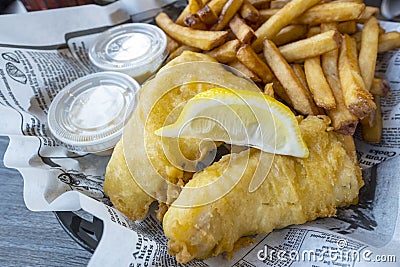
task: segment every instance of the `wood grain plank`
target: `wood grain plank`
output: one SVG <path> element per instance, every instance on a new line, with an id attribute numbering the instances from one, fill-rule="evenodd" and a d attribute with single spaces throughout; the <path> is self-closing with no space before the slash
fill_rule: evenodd
<path id="1" fill-rule="evenodd" d="M 52 212 L 33 212 L 28 210 L 23 201 L 23 181 L 21 175 L 15 170 L 4 167 L 3 160 L 5 150 L 8 144 L 8 138 L 0 136 L 0 215 L 0 266 L 86 266 L 92 254 L 82 248 L 63 230 Z"/>

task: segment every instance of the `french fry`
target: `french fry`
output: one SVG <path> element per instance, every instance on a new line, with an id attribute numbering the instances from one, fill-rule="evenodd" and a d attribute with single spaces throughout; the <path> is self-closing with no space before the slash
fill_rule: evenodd
<path id="1" fill-rule="evenodd" d="M 260 77 L 259 77 L 253 72 L 244 65 L 239 61 L 237 60 L 234 61 L 229 63 L 229 67 L 230 66 L 235 69 L 241 72 L 244 76 L 249 78 L 253 81 L 257 83 L 262 81 Z"/>
<path id="2" fill-rule="evenodd" d="M 349 2 L 334 2 L 317 5 L 309 9 L 296 19 L 295 19 L 293 23 L 315 25 L 323 23 L 334 22 L 339 22 L 343 21 L 354 20 L 358 18 L 361 14 L 365 8 L 364 4 L 353 3 Z"/>
<path id="3" fill-rule="evenodd" d="M 362 32 L 361 42 L 360 47 L 359 58 L 358 58 L 361 75 L 364 81 L 366 89 L 369 91 L 373 81 L 375 73 L 375 68 L 377 56 L 378 49 L 379 33 L 379 27 L 377 19 L 375 17 L 371 17 L 364 25 Z"/>
<path id="4" fill-rule="evenodd" d="M 156 16 L 156 22 L 158 26 L 162 29 L 169 35 L 180 43 L 195 47 L 204 50 L 210 50 L 222 44 L 225 40 L 228 34 L 228 31 L 209 31 L 197 30 L 181 26 L 173 22 L 168 16 L 168 15 L 162 12 Z"/>
<path id="5" fill-rule="evenodd" d="M 374 100 L 376 107 L 372 120 L 372 125 L 371 125 L 369 116 L 361 120 L 362 132 L 362 137 L 364 141 L 371 143 L 378 143 L 381 141 L 382 135 L 383 124 L 382 117 L 382 111 L 380 103 L 380 96 L 378 95 L 374 95 Z"/>
<path id="6" fill-rule="evenodd" d="M 185 21 L 184 23 L 185 18 L 191 14 L 194 14 L 198 11 L 194 12 L 194 11 L 203 6 L 209 2 L 209 0 L 197 0 L 194 2 L 189 1 L 188 5 L 185 7 L 179 15 L 175 22 L 177 24 L 183 26 L 185 25 Z M 198 7 L 194 7 L 195 4 Z"/>
<path id="7" fill-rule="evenodd" d="M 339 75 L 338 70 L 338 48 L 322 55 L 321 58 L 322 68 L 328 83 L 331 89 L 335 99 L 336 106 L 337 107 L 327 111 L 331 119 L 334 130 L 339 133 L 346 135 L 353 135 L 357 126 L 358 122 L 358 118 L 352 113 L 348 109 L 345 104 L 341 86 L 340 85 Z M 337 23 L 330 23 L 328 24 L 322 24 L 321 29 L 323 32 L 337 29 Z"/>
<path id="8" fill-rule="evenodd" d="M 201 6 L 202 7 L 203 7 L 211 1 L 209 0 L 200 0 Z"/>
<path id="9" fill-rule="evenodd" d="M 234 33 L 233 33 L 231 29 L 228 28 L 225 30 L 229 33 L 228 34 L 226 41 L 228 41 L 232 40 L 237 39 L 237 38 Z"/>
<path id="10" fill-rule="evenodd" d="M 398 32 L 388 32 L 379 36 L 379 40 L 378 51 L 379 53 L 383 53 L 393 49 L 399 48 L 400 46 L 400 33 Z"/>
<path id="11" fill-rule="evenodd" d="M 277 13 L 280 9 L 276 9 L 267 8 L 263 9 L 259 9 L 258 12 L 259 10 L 260 19 L 264 22 L 271 17 Z"/>
<path id="12" fill-rule="evenodd" d="M 339 133 L 346 135 L 353 135 L 356 129 L 358 122 L 358 118 L 352 113 L 348 110 L 344 102 L 344 99 L 338 76 L 327 76 L 327 80 L 331 88 L 334 95 L 336 104 L 336 108 L 327 111 L 331 119 L 334 130 Z M 323 55 L 322 58 L 329 57 L 329 53 L 335 53 L 337 51 L 332 51 Z M 330 73 L 327 70 L 326 73 Z"/>
<path id="13" fill-rule="evenodd" d="M 262 9 L 260 10 L 259 11 L 259 18 L 258 23 L 262 24 L 263 23 L 265 22 L 279 11 L 281 9 Z"/>
<path id="14" fill-rule="evenodd" d="M 214 10 L 211 9 L 209 5 L 206 5 L 198 11 L 197 14 L 199 17 L 201 21 L 208 25 L 212 25 L 216 23 L 218 21 L 218 17 L 214 11 Z"/>
<path id="15" fill-rule="evenodd" d="M 272 0 L 248 0 L 250 4 L 252 4 L 255 8 L 260 9 L 265 9 L 270 7 L 270 1 Z"/>
<path id="16" fill-rule="evenodd" d="M 275 96 L 279 96 L 278 97 L 281 101 L 285 103 L 290 107 L 294 106 L 293 105 L 289 97 L 286 92 L 285 88 L 283 86 L 275 76 L 272 81 L 274 93 L 275 93 Z"/>
<path id="17" fill-rule="evenodd" d="M 303 60 L 307 58 L 315 57 L 335 49 L 339 46 L 341 38 L 339 33 L 335 30 L 331 30 L 299 41 L 287 44 L 283 46 L 279 47 L 279 49 L 282 54 L 288 62 L 292 62 L 299 61 Z"/>
<path id="18" fill-rule="evenodd" d="M 248 0 L 244 0 L 242 5 L 239 11 L 241 17 L 245 20 L 250 23 L 254 23 L 258 21 L 259 17 L 259 12 Z"/>
<path id="19" fill-rule="evenodd" d="M 272 38 L 272 41 L 278 46 L 282 45 L 299 40 L 307 36 L 308 27 L 305 25 L 289 25 L 280 30 L 279 32 L 276 36 Z"/>
<path id="20" fill-rule="evenodd" d="M 228 1 L 229 0 L 212 0 L 201 9 L 197 12 L 198 15 L 203 22 L 208 25 L 213 25 L 218 22 L 218 18 L 224 6 Z"/>
<path id="21" fill-rule="evenodd" d="M 356 41 L 356 42 L 360 44 L 361 42 L 362 33 L 361 31 L 357 31 L 357 32 L 351 35 L 353 39 L 354 38 Z"/>
<path id="22" fill-rule="evenodd" d="M 316 106 L 314 100 L 313 102 L 313 97 L 307 82 L 307 79 L 305 74 L 303 65 L 299 64 L 295 63 L 297 64 L 291 64 L 291 66 L 293 70 L 303 87 L 306 91 L 313 105 L 313 109 L 317 110 L 316 111 L 316 114 L 325 114 L 325 113 L 324 109 L 317 106 Z"/>
<path id="23" fill-rule="evenodd" d="M 338 24 L 337 28 L 340 33 L 345 34 L 349 34 L 349 35 L 353 34 L 357 32 L 357 25 L 356 21 L 352 20 L 351 21 L 347 21 L 339 23 Z"/>
<path id="24" fill-rule="evenodd" d="M 368 124 L 371 128 L 374 124 L 374 123 L 376 108 L 375 110 L 368 114 L 367 116 L 360 120 L 361 126 L 361 127 L 366 124 Z"/>
<path id="25" fill-rule="evenodd" d="M 175 23 L 179 25 L 184 26 L 184 19 L 189 15 L 194 13 L 191 13 L 191 6 L 188 4 L 181 13 L 176 20 Z M 203 6 L 209 2 L 209 0 L 200 0 L 201 4 Z"/>
<path id="26" fill-rule="evenodd" d="M 188 2 L 189 10 L 190 14 L 194 14 L 198 12 L 202 6 L 202 5 L 201 1 L 195 0 L 189 0 Z"/>
<path id="27" fill-rule="evenodd" d="M 327 2 L 333 2 L 331 1 L 340 2 L 346 2 L 357 3 L 361 4 L 365 1 L 363 0 L 332 0 L 330 1 L 324 1 Z"/>
<path id="28" fill-rule="evenodd" d="M 376 7 L 366 6 L 364 10 L 361 14 L 357 20 L 358 23 L 364 23 L 368 21 L 371 17 L 377 17 L 379 14 L 379 8 Z"/>
<path id="29" fill-rule="evenodd" d="M 274 97 L 274 93 L 273 84 L 271 83 L 267 83 L 264 87 L 264 91 L 263 89 L 264 94 L 265 94 L 271 97 Z"/>
<path id="30" fill-rule="evenodd" d="M 320 57 L 319 56 L 307 59 L 306 59 L 304 63 L 304 68 L 307 80 L 308 85 L 313 96 L 314 101 L 316 105 L 325 109 L 328 110 L 336 108 L 336 102 L 331 89 L 326 79 L 322 69 L 321 64 Z"/>
<path id="31" fill-rule="evenodd" d="M 251 47 L 250 45 L 242 45 L 237 52 L 236 56 L 238 60 L 259 77 L 261 78 L 264 83 L 268 83 L 272 81 L 273 77 L 273 75 L 269 67 L 262 61 Z"/>
<path id="32" fill-rule="evenodd" d="M 312 104 L 312 108 L 315 110 L 315 114 L 322 114 L 324 113 L 323 109 L 320 108 L 316 106 L 312 99 L 312 94 L 307 83 L 307 81 L 303 66 L 304 65 L 296 64 L 291 64 L 291 67 L 296 76 L 301 84 L 305 90 L 309 99 Z"/>
<path id="33" fill-rule="evenodd" d="M 270 2 L 270 8 L 273 9 L 280 9 L 284 7 L 288 2 L 290 2 L 290 0 L 288 1 L 289 0 L 275 0 L 274 2 L 274 0 Z"/>
<path id="34" fill-rule="evenodd" d="M 361 76 L 357 56 L 356 41 L 348 35 L 346 33 L 343 38 L 342 47 L 341 45 L 339 60 L 339 73 L 340 81 L 346 106 L 351 112 L 361 119 L 365 117 L 376 108 L 376 106 L 373 100 L 373 96 L 369 93 Z"/>
<path id="35" fill-rule="evenodd" d="M 390 91 L 390 86 L 389 82 L 383 79 L 378 78 L 374 78 L 370 89 L 370 93 L 374 95 L 385 96 L 387 96 Z"/>
<path id="36" fill-rule="evenodd" d="M 185 25 L 184 20 L 189 14 L 190 16 L 190 7 L 187 5 L 183 10 L 176 20 L 175 23 L 179 25 L 183 26 Z"/>
<path id="37" fill-rule="evenodd" d="M 338 76 L 329 75 L 330 71 L 334 71 L 335 70 L 324 67 L 324 71 L 326 75 L 327 80 L 332 90 L 333 96 L 334 94 L 336 104 L 336 108 L 327 111 L 331 119 L 334 130 L 339 133 L 346 135 L 353 135 L 356 129 L 358 122 L 358 118 L 354 114 L 349 111 L 344 102 L 344 99 Z M 330 64 L 325 62 L 330 61 L 332 58 L 336 58 L 328 54 L 337 54 L 337 49 L 336 51 L 332 51 L 325 54 L 322 57 L 323 67 Z M 337 75 L 337 69 L 336 72 Z"/>
<path id="38" fill-rule="evenodd" d="M 229 0 L 213 0 L 211 1 L 207 1 L 205 2 L 203 7 L 196 12 L 198 13 L 196 13 L 202 22 L 203 22 L 207 25 L 214 25 L 218 20 L 219 15 L 221 12 L 224 6 L 228 1 Z M 181 14 L 177 20 L 177 23 L 181 25 L 179 19 L 183 22 L 184 18 L 181 18 L 182 14 Z M 190 14 L 186 10 L 188 6 L 187 6 L 182 13 L 187 13 L 186 16 Z"/>
<path id="39" fill-rule="evenodd" d="M 182 54 L 185 51 L 200 52 L 200 49 L 193 47 L 185 45 L 182 45 L 169 54 L 168 58 L 167 58 L 166 62 L 168 62 Z"/>
<path id="40" fill-rule="evenodd" d="M 222 30 L 227 26 L 229 22 L 235 15 L 240 8 L 243 3 L 243 0 L 228 0 L 228 1 L 224 6 L 218 19 L 217 23 L 213 25 L 211 29 L 217 31 Z"/>
<path id="41" fill-rule="evenodd" d="M 344 145 L 347 152 L 353 161 L 353 162 L 357 164 L 358 162 L 357 153 L 355 145 L 353 136 L 346 135 L 342 135 L 344 136 L 341 136 L 343 141 L 343 145 Z"/>
<path id="42" fill-rule="evenodd" d="M 217 47 L 210 51 L 206 52 L 206 54 L 214 58 L 218 61 L 222 63 L 228 63 L 234 61 L 236 58 L 236 53 L 240 46 L 240 44 L 239 40 L 235 39 L 230 41 L 229 41 L 218 47 Z"/>
<path id="43" fill-rule="evenodd" d="M 249 27 L 239 16 L 240 15 L 235 15 L 231 20 L 229 23 L 229 26 L 232 31 L 240 42 L 245 44 L 250 43 L 256 38 L 255 34 L 252 28 Z"/>
<path id="44" fill-rule="evenodd" d="M 313 105 L 312 101 L 298 79 L 288 63 L 280 53 L 278 49 L 272 41 L 265 39 L 264 44 L 264 55 L 267 62 L 270 67 L 279 81 L 283 86 L 287 95 L 292 103 L 294 109 L 302 114 L 307 115 L 314 115 L 318 112 Z"/>
<path id="45" fill-rule="evenodd" d="M 311 37 L 317 35 L 321 33 L 321 30 L 319 26 L 313 26 L 309 28 L 307 35 L 307 37 Z"/>
<path id="46" fill-rule="evenodd" d="M 257 52 L 261 51 L 263 48 L 263 39 L 271 39 L 284 27 L 291 23 L 293 19 L 299 16 L 305 11 L 319 2 L 321 0 L 292 0 L 275 14 L 260 26 L 256 31 L 257 38 L 252 45 L 254 50 Z"/>
<path id="47" fill-rule="evenodd" d="M 361 41 L 362 33 L 363 32 L 359 31 L 351 35 L 351 36 L 356 42 L 357 51 L 359 51 L 361 46 Z"/>
<path id="48" fill-rule="evenodd" d="M 166 35 L 167 39 L 167 49 L 169 53 L 171 53 L 175 51 L 180 45 L 180 44 L 168 35 Z"/>
<path id="49" fill-rule="evenodd" d="M 213 10 L 216 15 L 219 16 L 219 15 L 222 11 L 225 5 L 228 1 L 229 0 L 213 0 L 208 3 L 208 4 L 211 10 Z"/>
<path id="50" fill-rule="evenodd" d="M 202 51 L 218 61 L 238 69 L 259 85 L 264 93 L 276 97 L 286 103 L 291 109 L 303 114 L 328 114 L 331 119 L 332 128 L 337 132 L 352 136 L 359 121 L 375 121 L 376 105 L 372 95 L 385 96 L 390 89 L 387 80 L 374 77 L 374 73 L 377 53 L 381 53 L 400 47 L 400 33 L 394 32 L 386 33 L 376 20 L 379 9 L 365 5 L 362 0 L 211 0 L 189 0 L 188 5 L 181 14 L 181 23 L 190 27 L 177 28 L 177 22 L 171 26 L 170 21 L 160 20 L 168 25 L 172 34 L 168 33 L 173 40 L 168 42 L 169 51 L 173 51 L 168 59 L 172 58 L 186 50 Z M 173 36 L 174 32 L 179 32 L 180 37 Z M 360 31 L 357 23 L 364 24 Z M 347 43 L 341 45 L 342 40 Z"/>
<path id="51" fill-rule="evenodd" d="M 202 21 L 198 15 L 199 14 L 189 14 L 189 15 L 185 17 L 184 22 L 185 25 L 193 29 L 205 30 L 207 29 L 207 25 Z"/>
<path id="52" fill-rule="evenodd" d="M 291 64 L 291 67 L 296 76 L 301 84 L 306 90 L 309 96 L 312 97 L 311 93 L 308 86 L 306 76 L 303 67 L 299 64 Z"/>

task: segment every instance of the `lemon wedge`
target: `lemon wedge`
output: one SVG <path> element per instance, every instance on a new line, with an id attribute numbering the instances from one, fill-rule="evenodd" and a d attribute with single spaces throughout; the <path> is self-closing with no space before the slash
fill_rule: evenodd
<path id="1" fill-rule="evenodd" d="M 262 93 L 245 90 L 230 89 L 224 88 L 215 88 L 198 94 L 192 98 L 187 102 L 175 123 L 163 127 L 155 131 L 155 135 L 166 137 L 210 139 L 214 141 L 222 141 L 229 144 L 235 145 L 255 147 L 265 152 L 298 157 L 308 157 L 308 149 L 302 138 L 298 123 L 294 115 L 290 109 L 278 101 Z"/>

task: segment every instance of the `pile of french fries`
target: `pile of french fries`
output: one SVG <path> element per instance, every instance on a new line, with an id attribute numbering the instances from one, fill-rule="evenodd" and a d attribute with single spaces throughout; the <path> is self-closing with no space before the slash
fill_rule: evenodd
<path id="1" fill-rule="evenodd" d="M 389 92 L 389 82 L 375 76 L 376 54 L 400 47 L 400 32 L 386 32 L 381 28 L 377 19 L 380 9 L 364 5 L 363 0 L 337 0 L 333 1 L 305 0 L 189 0 L 187 5 L 175 22 L 164 13 L 157 14 L 156 23 L 167 33 L 170 53 L 169 61 L 186 50 L 206 53 L 221 62 L 239 70 L 255 82 L 263 92 L 287 104 L 296 114 L 311 115 L 327 114 L 331 119 L 334 131 L 347 135 L 353 135 L 358 123 L 361 123 L 364 141 L 379 143 L 382 133 L 382 114 L 380 106 L 380 98 Z"/>

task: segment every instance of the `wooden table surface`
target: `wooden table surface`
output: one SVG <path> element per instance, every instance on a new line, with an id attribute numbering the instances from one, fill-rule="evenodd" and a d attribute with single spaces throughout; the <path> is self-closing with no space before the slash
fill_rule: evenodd
<path id="1" fill-rule="evenodd" d="M 33 212 L 27 209 L 23 200 L 23 180 L 18 171 L 4 167 L 3 160 L 4 153 L 8 144 L 8 137 L 0 137 L 0 227 L 0 266 L 4 267 L 13 266 L 86 266 L 92 254 L 81 247 L 62 229 L 55 216 L 52 212 Z"/>

